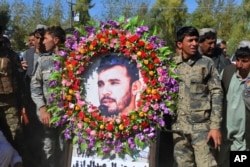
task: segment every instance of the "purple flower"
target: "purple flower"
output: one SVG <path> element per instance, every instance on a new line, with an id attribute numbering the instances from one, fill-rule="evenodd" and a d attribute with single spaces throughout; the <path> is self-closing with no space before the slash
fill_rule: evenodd
<path id="1" fill-rule="evenodd" d="M 107 23 L 111 25 L 113 27 L 118 27 L 120 24 L 116 21 L 112 20 L 108 20 Z"/>
<path id="2" fill-rule="evenodd" d="M 79 38 L 79 32 L 76 30 L 74 30 L 73 33 L 73 39 L 76 40 Z"/>
<path id="3" fill-rule="evenodd" d="M 136 34 L 140 35 L 139 36 L 143 35 L 144 32 L 148 32 L 149 28 L 146 26 L 141 26 L 137 28 L 136 29 Z"/>
<path id="4" fill-rule="evenodd" d="M 51 80 L 49 83 L 49 87 L 53 87 L 57 86 L 58 82 L 57 80 Z"/>
<path id="5" fill-rule="evenodd" d="M 63 57 L 66 57 L 67 55 L 67 53 L 65 51 L 61 50 L 60 51 L 59 50 L 57 54 Z"/>
<path id="6" fill-rule="evenodd" d="M 59 71 L 61 67 L 61 65 L 60 61 L 54 61 L 55 69 L 57 71 Z"/>

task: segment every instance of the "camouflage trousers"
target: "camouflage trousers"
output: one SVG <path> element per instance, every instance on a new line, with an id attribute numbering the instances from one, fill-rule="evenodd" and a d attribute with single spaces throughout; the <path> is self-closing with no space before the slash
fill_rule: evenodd
<path id="1" fill-rule="evenodd" d="M 208 133 L 209 132 L 205 131 L 204 132 L 200 131 L 195 133 L 189 134 L 179 134 L 175 133 L 173 134 L 174 150 L 174 156 L 175 162 L 174 166 L 179 167 L 216 167 L 217 163 L 215 159 L 215 149 L 209 147 L 206 141 L 206 138 Z"/>
<path id="2" fill-rule="evenodd" d="M 7 139 L 18 151 L 18 148 L 21 143 L 20 138 L 21 138 L 20 135 L 22 134 L 22 130 L 20 120 L 20 116 L 17 108 L 13 106 L 10 106 L 6 107 L 0 107 L 0 128 Z"/>

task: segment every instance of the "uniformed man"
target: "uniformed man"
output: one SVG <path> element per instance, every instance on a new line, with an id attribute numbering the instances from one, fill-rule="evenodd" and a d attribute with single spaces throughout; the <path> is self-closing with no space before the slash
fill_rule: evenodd
<path id="1" fill-rule="evenodd" d="M 222 97 L 223 97 L 221 85 L 218 72 L 214 65 L 214 62 L 209 57 L 200 55 L 198 51 L 198 46 L 199 34 L 196 28 L 192 27 L 183 27 L 177 31 L 177 45 L 180 50 L 179 55 L 175 57 L 177 65 L 177 69 L 179 74 L 179 97 L 176 117 L 172 125 L 172 129 L 178 133 L 173 133 L 174 151 L 174 157 L 176 166 L 183 167 L 189 166 L 190 167 L 208 167 L 217 166 L 217 163 L 213 154 L 213 151 L 219 147 L 221 143 L 221 139 L 220 124 L 222 119 L 221 115 Z"/>

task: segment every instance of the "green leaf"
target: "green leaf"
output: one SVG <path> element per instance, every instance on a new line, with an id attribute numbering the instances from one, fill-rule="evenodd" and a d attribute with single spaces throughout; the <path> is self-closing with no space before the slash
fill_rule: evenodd
<path id="1" fill-rule="evenodd" d="M 78 136 L 74 136 L 72 142 L 73 144 L 77 144 L 76 143 L 79 139 L 79 137 Z"/>
<path id="2" fill-rule="evenodd" d="M 81 143 L 80 147 L 82 151 L 85 151 L 86 150 L 88 145 L 86 144 L 88 143 Z"/>

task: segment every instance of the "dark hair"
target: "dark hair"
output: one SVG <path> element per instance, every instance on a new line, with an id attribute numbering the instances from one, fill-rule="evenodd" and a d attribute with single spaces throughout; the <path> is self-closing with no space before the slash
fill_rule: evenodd
<path id="1" fill-rule="evenodd" d="M 61 44 L 65 42 L 66 38 L 66 34 L 64 30 L 65 29 L 63 29 L 59 26 L 51 26 L 53 27 L 49 27 L 46 31 L 48 33 L 53 37 L 55 37 L 59 38 Z"/>
<path id="2" fill-rule="evenodd" d="M 38 28 L 40 29 L 36 29 L 33 33 L 33 35 L 37 34 L 41 35 L 42 39 L 44 39 L 45 29 L 43 28 Z"/>
<path id="3" fill-rule="evenodd" d="M 27 35 L 29 36 L 34 36 L 35 34 L 36 33 L 32 32 Z"/>
<path id="4" fill-rule="evenodd" d="M 207 39 L 216 39 L 217 37 L 217 36 L 216 32 L 208 31 L 210 32 L 205 33 L 205 34 L 200 36 L 199 38 L 199 42 L 203 42 Z"/>
<path id="5" fill-rule="evenodd" d="M 219 43 L 224 44 L 226 45 L 228 43 L 224 40 L 223 40 Z"/>
<path id="6" fill-rule="evenodd" d="M 181 28 L 177 31 L 176 36 L 176 42 L 182 42 L 185 36 L 195 36 L 199 37 L 199 33 L 197 29 L 194 27 L 190 26 L 186 26 Z"/>
<path id="7" fill-rule="evenodd" d="M 99 73 L 103 70 L 105 70 L 113 67 L 117 65 L 120 65 L 126 67 L 128 75 L 131 79 L 130 84 L 131 84 L 135 81 L 139 79 L 139 69 L 137 67 L 137 63 L 135 61 L 128 57 L 123 55 L 117 54 L 108 54 L 110 55 L 106 55 L 101 59 L 100 64 L 97 70 L 98 74 Z"/>
<path id="8" fill-rule="evenodd" d="M 250 48 L 248 47 L 242 47 L 238 49 L 237 49 L 235 53 L 235 57 L 238 58 L 243 58 L 250 57 Z"/>

